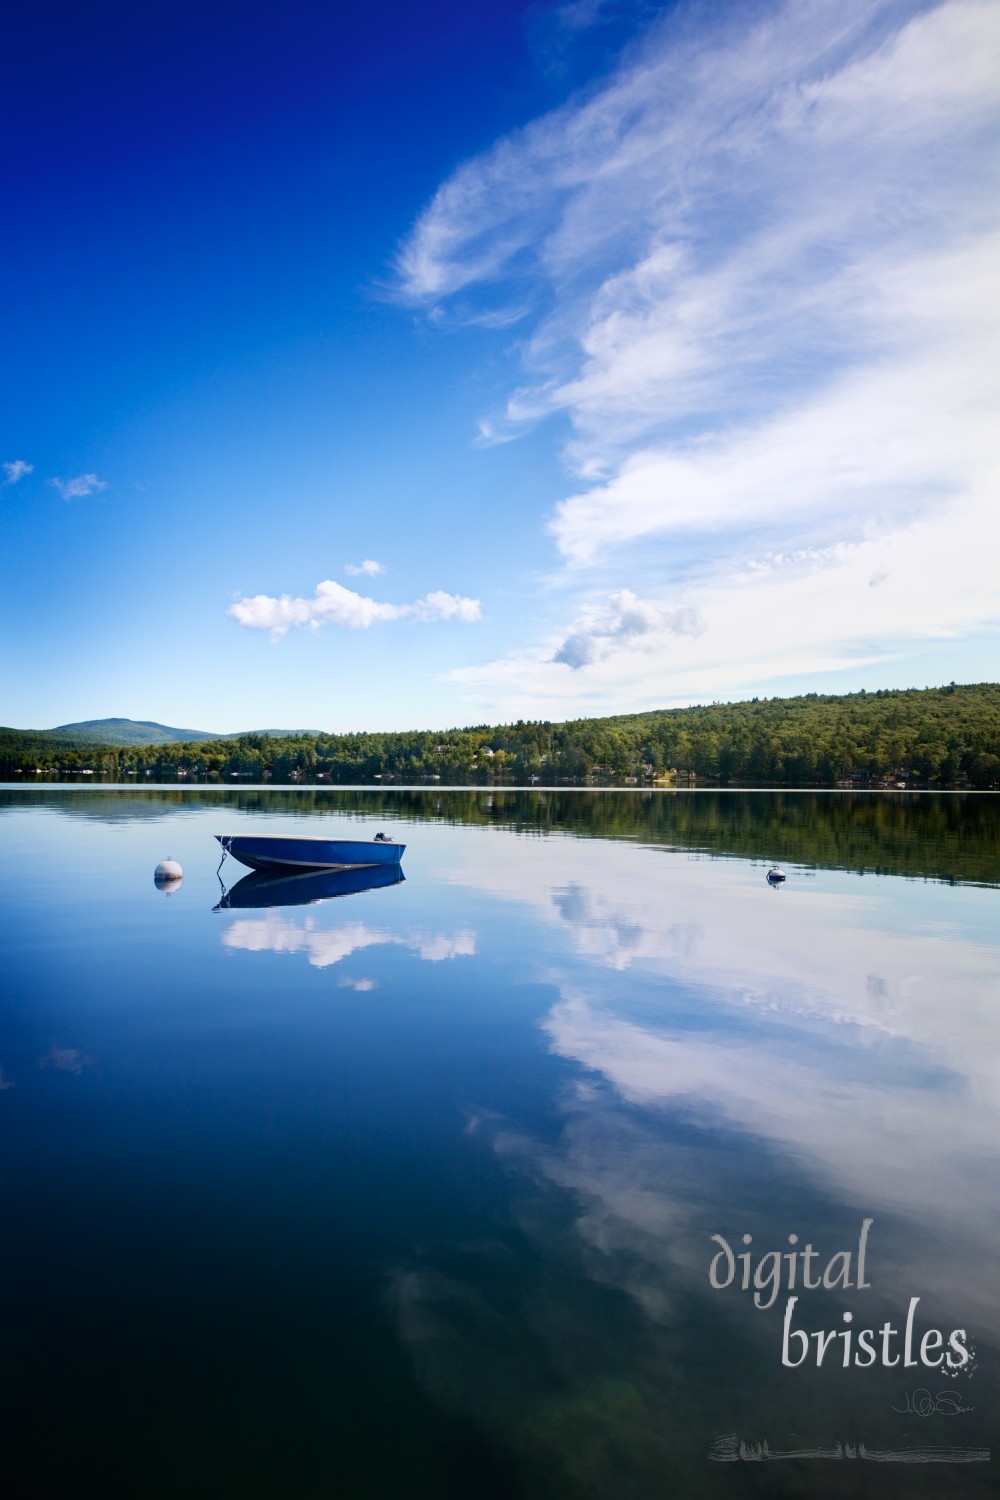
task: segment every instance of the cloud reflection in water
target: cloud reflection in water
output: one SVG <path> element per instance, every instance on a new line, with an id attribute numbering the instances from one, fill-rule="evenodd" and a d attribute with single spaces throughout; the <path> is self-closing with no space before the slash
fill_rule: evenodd
<path id="1" fill-rule="evenodd" d="M 1000 1202 L 981 1188 L 995 1168 L 1000 1129 L 1000 1058 L 994 1045 L 997 947 L 985 939 L 997 892 L 825 873 L 822 882 L 794 877 L 780 893 L 771 892 L 743 862 L 700 860 L 603 841 L 597 846 L 556 838 L 535 850 L 532 863 L 503 855 L 455 874 L 511 901 L 528 901 L 567 931 L 572 952 L 545 974 L 560 995 L 542 1023 L 554 1051 L 601 1077 L 629 1104 L 678 1113 L 753 1140 L 847 1205 L 905 1217 L 912 1229 L 907 1261 L 923 1246 L 926 1276 L 941 1280 L 941 1238 L 950 1239 L 956 1227 L 942 1205 L 976 1203 L 948 1262 L 947 1280 L 955 1280 L 957 1255 L 976 1284 L 1000 1228 Z M 999 1322 L 995 1289 L 978 1284 L 980 1312 Z"/>
<path id="2" fill-rule="evenodd" d="M 223 933 L 222 942 L 228 948 L 254 952 L 305 953 L 311 966 L 324 968 L 340 962 L 354 953 L 373 946 L 390 945 L 408 948 L 422 960 L 435 962 L 476 954 L 476 933 L 463 928 L 452 935 L 423 933 L 398 934 L 381 928 L 372 928 L 361 922 L 344 923 L 332 928 L 323 928 L 311 915 L 298 920 L 272 913 L 260 918 L 235 920 Z"/>
<path id="3" fill-rule="evenodd" d="M 538 943 L 537 974 L 557 995 L 540 1022 L 552 1053 L 568 1063 L 552 1132 L 474 1110 L 468 1128 L 507 1175 L 515 1236 L 514 1297 L 486 1258 L 451 1253 L 399 1271 L 394 1283 L 399 1329 L 425 1385 L 442 1403 L 465 1412 L 515 1450 L 530 1451 L 542 1431 L 545 1461 L 565 1480 L 582 1452 L 590 1455 L 593 1494 L 640 1493 L 667 1430 L 677 1437 L 670 1465 L 676 1477 L 682 1433 L 735 1426 L 747 1413 L 822 1434 L 837 1411 L 893 1442 L 888 1390 L 902 1389 L 899 1373 L 849 1371 L 826 1407 L 835 1371 L 796 1379 L 794 1403 L 780 1361 L 780 1314 L 757 1312 L 745 1296 L 710 1292 L 707 1275 L 712 1233 L 751 1234 L 758 1251 L 786 1247 L 792 1231 L 830 1254 L 856 1241 L 861 1218 L 873 1215 L 872 1290 L 861 1294 L 864 1320 L 901 1317 L 912 1294 L 921 1297 L 921 1326 L 967 1326 L 980 1355 L 973 1406 L 960 1440 L 988 1440 L 1000 1306 L 992 1265 L 1000 1224 L 997 1149 L 1000 1132 L 1000 1068 L 994 1038 L 997 963 L 994 891 L 822 872 L 813 879 L 791 869 L 788 888 L 775 894 L 748 863 L 555 837 L 532 845 L 530 861 L 514 841 L 491 842 L 491 857 L 453 870 L 454 883 L 530 909 L 551 932 Z M 495 1360 L 516 1363 L 523 1400 L 484 1396 L 469 1372 Z M 819 1292 L 805 1326 L 837 1323 L 843 1298 Z M 987 1493 L 988 1482 L 977 1476 L 962 1493 Z M 702 1470 L 689 1492 L 708 1495 Z M 816 1473 L 814 1494 L 834 1482 Z"/>

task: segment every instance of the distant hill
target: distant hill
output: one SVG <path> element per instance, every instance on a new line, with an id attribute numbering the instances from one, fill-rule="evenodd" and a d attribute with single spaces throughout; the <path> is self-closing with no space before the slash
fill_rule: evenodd
<path id="1" fill-rule="evenodd" d="M 237 738 L 242 734 L 256 734 L 279 738 L 319 734 L 316 730 L 263 729 L 237 731 L 227 735 L 194 729 L 182 729 L 154 722 L 112 717 L 98 720 L 84 721 L 57 726 L 51 730 L 22 732 L 57 738 L 63 743 L 82 745 L 139 746 L 181 743 L 193 743 Z"/>
<path id="2" fill-rule="evenodd" d="M 213 740 L 223 737 L 207 731 L 177 728 L 150 721 L 136 721 L 126 718 L 111 718 L 64 724 L 42 733 L 58 737 L 61 741 L 80 744 L 123 745 L 150 745 L 172 743 L 187 743 Z"/>

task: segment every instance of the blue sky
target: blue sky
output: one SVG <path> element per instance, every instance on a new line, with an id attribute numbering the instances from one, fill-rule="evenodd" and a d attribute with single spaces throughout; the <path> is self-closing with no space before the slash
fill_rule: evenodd
<path id="1" fill-rule="evenodd" d="M 390 728 L 605 713 L 733 697 L 996 678 L 998 632 L 998 175 L 1000 12 L 991 1 L 790 0 L 746 5 L 559 4 L 206 4 L 33 6 L 5 22 L 1 144 L 5 185 L 0 503 L 3 508 L 3 723 L 37 727 L 113 713 L 223 731 L 247 727 Z"/>

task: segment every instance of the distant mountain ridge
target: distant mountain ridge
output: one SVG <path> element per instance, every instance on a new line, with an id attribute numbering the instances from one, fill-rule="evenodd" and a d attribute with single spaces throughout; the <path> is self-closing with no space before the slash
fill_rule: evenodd
<path id="1" fill-rule="evenodd" d="M 264 729 L 249 731 L 241 730 L 226 734 L 168 726 L 152 721 L 136 721 L 126 718 L 111 717 L 61 725 L 49 730 L 23 732 L 58 738 L 63 742 L 84 745 L 136 746 L 178 743 L 193 743 L 238 738 L 241 734 L 254 733 L 276 738 L 320 733 L 315 730 Z"/>
<path id="2" fill-rule="evenodd" d="M 52 729 L 38 732 L 69 742 L 84 744 L 149 745 L 153 744 L 207 741 L 219 737 L 211 732 L 171 727 L 152 721 L 137 721 L 120 716 L 101 719 L 82 721 L 60 725 Z"/>

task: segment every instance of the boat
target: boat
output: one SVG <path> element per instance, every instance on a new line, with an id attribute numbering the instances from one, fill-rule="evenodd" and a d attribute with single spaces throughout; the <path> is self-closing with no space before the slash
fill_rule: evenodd
<path id="1" fill-rule="evenodd" d="M 279 866 L 252 871 L 244 876 L 229 890 L 224 889 L 215 911 L 239 909 L 263 909 L 284 906 L 306 905 L 402 883 L 405 879 L 400 865 L 396 863 L 343 869 L 310 869 L 291 872 Z"/>
<path id="2" fill-rule="evenodd" d="M 398 866 L 406 846 L 380 833 L 370 840 L 352 840 L 309 838 L 286 835 L 257 835 L 253 834 L 215 835 L 224 852 L 254 870 L 344 870 L 378 866 Z"/>

